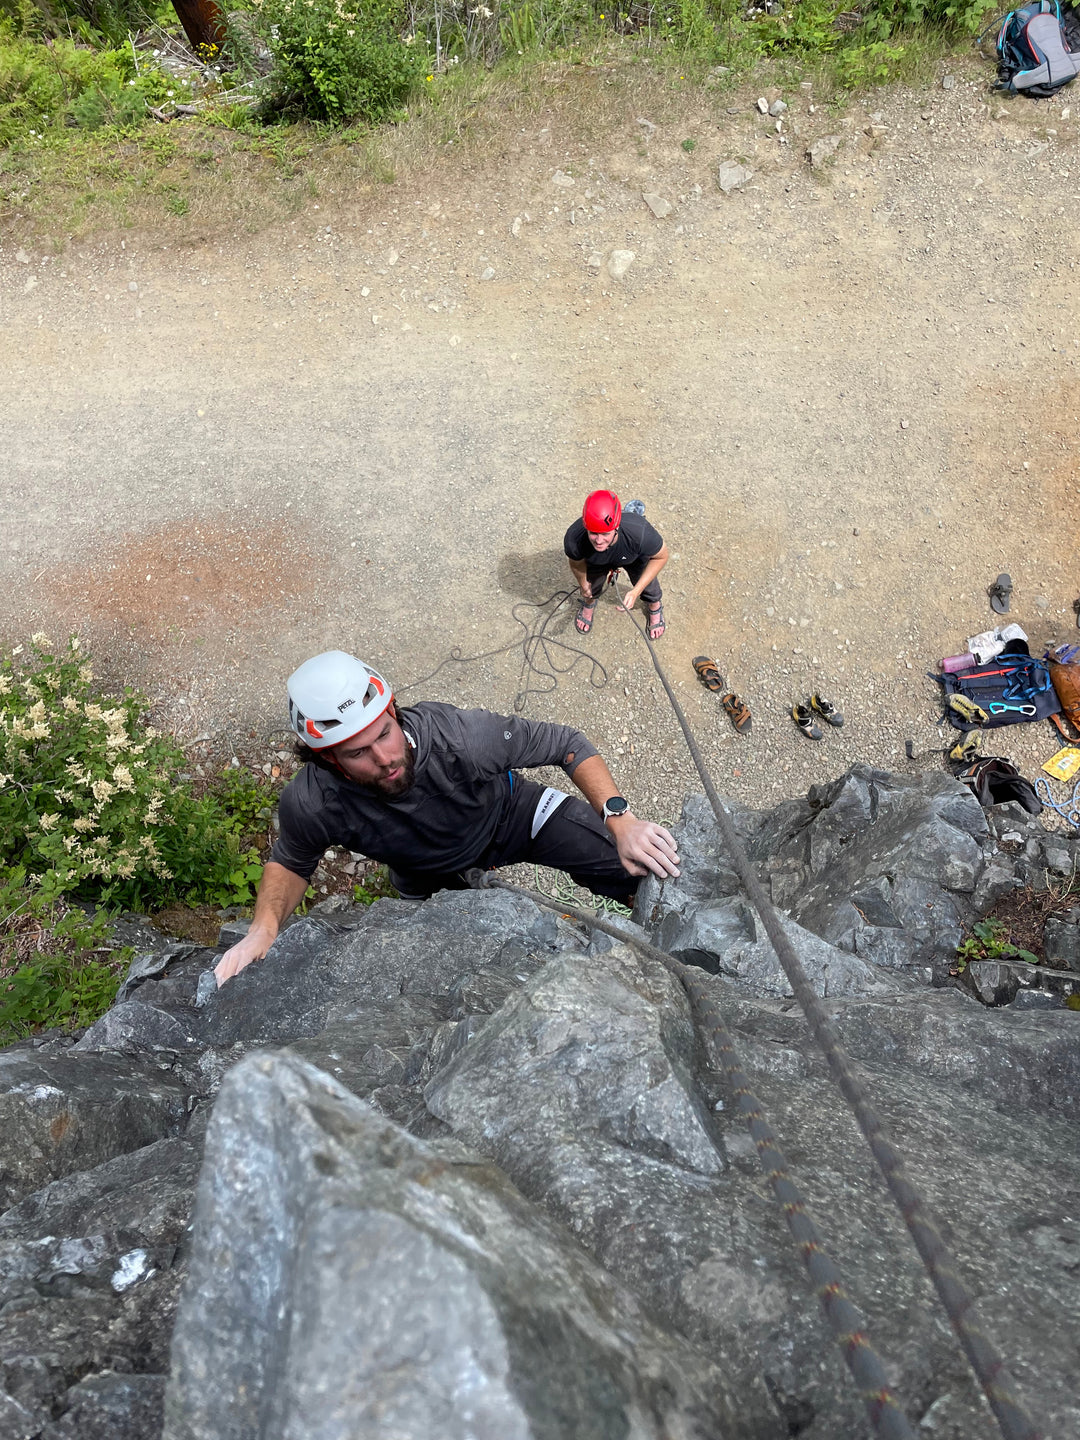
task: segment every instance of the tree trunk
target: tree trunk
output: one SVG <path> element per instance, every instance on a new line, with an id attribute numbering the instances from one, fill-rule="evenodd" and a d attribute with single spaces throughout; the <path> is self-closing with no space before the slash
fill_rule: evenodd
<path id="1" fill-rule="evenodd" d="M 174 7 L 188 38 L 192 50 L 202 59 L 208 59 L 207 46 L 220 51 L 226 37 L 225 17 L 216 0 L 173 0 Z"/>

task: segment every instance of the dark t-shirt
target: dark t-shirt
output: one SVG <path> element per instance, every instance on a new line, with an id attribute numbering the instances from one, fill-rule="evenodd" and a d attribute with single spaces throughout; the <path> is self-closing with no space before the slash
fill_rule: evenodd
<path id="1" fill-rule="evenodd" d="M 564 552 L 569 559 L 585 563 L 590 567 L 611 570 L 627 567 L 642 559 L 647 560 L 659 553 L 664 543 L 659 533 L 643 516 L 623 512 L 617 536 L 612 546 L 603 551 L 596 551 L 590 542 L 582 519 L 576 519 L 566 532 L 564 539 Z"/>
<path id="2" fill-rule="evenodd" d="M 494 714 L 480 709 L 464 710 L 436 701 L 401 709 L 398 718 L 415 751 L 415 784 L 396 799 L 384 799 L 320 764 L 307 763 L 285 788 L 279 806 L 280 833 L 269 858 L 305 879 L 310 877 L 326 849 L 338 845 L 401 870 L 447 872 L 474 865 L 491 841 L 510 796 L 509 769 L 556 765 L 571 775 L 581 761 L 597 753 L 585 736 L 571 727 Z"/>

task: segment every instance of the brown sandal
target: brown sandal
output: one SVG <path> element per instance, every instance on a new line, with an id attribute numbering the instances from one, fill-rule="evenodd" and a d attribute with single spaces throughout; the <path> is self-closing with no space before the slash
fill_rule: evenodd
<path id="1" fill-rule="evenodd" d="M 731 719 L 734 727 L 739 734 L 749 734 L 752 727 L 752 718 L 750 709 L 747 704 L 732 692 L 721 695 L 721 703 L 725 711 Z"/>
<path id="2" fill-rule="evenodd" d="M 714 661 L 709 656 L 701 655 L 694 658 L 692 662 L 694 669 L 703 685 L 711 691 L 719 693 L 724 690 L 724 679 Z"/>

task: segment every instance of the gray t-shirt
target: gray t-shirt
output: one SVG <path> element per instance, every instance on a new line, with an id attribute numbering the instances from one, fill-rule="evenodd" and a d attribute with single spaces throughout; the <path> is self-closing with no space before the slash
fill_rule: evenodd
<path id="1" fill-rule="evenodd" d="M 397 713 L 403 729 L 415 748 L 415 782 L 408 792 L 398 798 L 384 799 L 321 765 L 307 763 L 283 791 L 279 807 L 280 833 L 269 858 L 305 879 L 310 877 L 327 847 L 341 846 L 400 870 L 455 871 L 475 863 L 491 841 L 510 798 L 509 770 L 554 764 L 571 776 L 579 763 L 598 752 L 580 731 L 566 726 L 495 714 L 481 709 L 464 710 L 438 702 L 422 702 Z"/>

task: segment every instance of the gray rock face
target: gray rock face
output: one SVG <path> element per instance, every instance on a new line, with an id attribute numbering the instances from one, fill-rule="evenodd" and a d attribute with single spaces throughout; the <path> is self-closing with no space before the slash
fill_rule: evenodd
<path id="1" fill-rule="evenodd" d="M 685 1436 L 689 1440 L 734 1435 L 723 1375 L 712 1363 L 649 1322 L 637 1301 L 592 1263 L 489 1166 L 451 1161 L 386 1122 L 334 1082 L 294 1057 L 251 1056 L 233 1070 L 223 1087 L 208 1135 L 206 1168 L 200 1188 L 189 1278 L 176 1331 L 164 1429 L 167 1440 L 245 1440 L 270 1433 L 325 1440 L 392 1431 L 401 1440 L 475 1436 L 503 1440 Z"/>
<path id="2" fill-rule="evenodd" d="M 966 788 L 946 775 L 897 776 L 858 765 L 834 783 L 813 788 L 805 801 L 788 802 L 761 816 L 740 810 L 735 817 L 751 859 L 771 888 L 773 903 L 811 934 L 875 967 L 943 976 L 963 929 L 1015 883 L 1008 862 L 994 847 L 982 808 Z M 715 819 L 702 796 L 687 801 L 680 831 L 681 879 L 662 883 L 651 879 L 640 889 L 635 913 L 662 947 L 682 951 L 701 950 L 707 968 L 740 975 L 739 962 L 727 957 L 756 938 L 755 925 L 721 850 Z M 872 968 L 833 966 L 830 978 L 824 955 L 814 960 L 830 994 L 875 993 Z"/>
<path id="3" fill-rule="evenodd" d="M 350 925 L 305 921 L 288 929 L 263 961 L 243 971 L 208 1001 L 205 1011 L 208 1036 L 213 1044 L 286 1042 L 358 1019 L 373 1005 L 389 1003 L 403 993 L 442 994 L 461 976 L 492 966 L 529 973 L 560 949 L 581 944 L 568 925 L 507 893 L 443 892 L 421 907 L 403 902 L 382 902 L 356 914 Z"/>
<path id="4" fill-rule="evenodd" d="M 49 1181 L 98 1164 L 114 1156 L 180 1133 L 186 1121 L 192 1090 L 182 1080 L 150 1064 L 135 1064 L 104 1056 L 78 1056 L 71 1052 L 38 1060 L 22 1054 L 0 1053 L 0 1205 L 6 1208 Z"/>
<path id="5" fill-rule="evenodd" d="M 69 1406 L 60 1419 L 41 1430 L 41 1440 L 154 1440 L 160 1435 L 163 1419 L 165 1379 L 159 1375 L 118 1374 L 108 1372 L 87 1377 L 68 1391 L 64 1402 Z"/>
<path id="6" fill-rule="evenodd" d="M 748 1403 L 761 1373 L 787 1421 L 806 1437 L 862 1436 L 865 1424 L 774 1209 L 754 1202 L 762 1187 L 756 1156 L 743 1129 L 726 1119 L 730 1098 L 714 1076 L 701 1075 L 682 1107 L 667 1103 L 664 1117 L 691 1115 L 702 1094 L 721 1106 L 707 1122 L 725 1157 L 724 1169 L 706 1172 L 674 1119 L 666 1154 L 653 1136 L 651 1160 L 628 1150 L 610 1114 L 616 1102 L 628 1116 L 646 1101 L 650 1077 L 679 1085 L 681 1048 L 663 1033 L 664 1018 L 680 1003 L 642 963 L 617 950 L 594 961 L 564 960 L 549 966 L 485 1025 L 482 1031 L 426 1089 L 428 1106 L 462 1138 L 493 1157 L 525 1193 L 561 1218 L 603 1264 L 634 1286 L 670 1325 L 720 1355 Z M 974 1291 L 996 1297 L 985 1320 L 1006 1352 L 1019 1357 L 1020 1382 L 1039 1405 L 1065 1423 L 1070 1415 L 1068 1343 L 1077 1301 L 1069 1277 L 1076 1234 L 1070 1198 L 1080 1167 L 1069 1119 L 1033 1120 L 1015 1058 L 1037 1025 L 1013 1016 L 988 1039 L 967 1095 L 952 1082 L 972 1040 L 962 1026 L 982 1024 L 987 1014 L 956 992 L 929 992 L 918 998 L 942 1006 L 936 1050 L 930 1060 L 928 1026 L 889 1025 L 908 1011 L 909 997 L 832 1003 L 844 1040 L 873 1061 L 871 1088 L 959 1255 Z M 993 1434 L 956 1352 L 949 1327 L 930 1300 L 901 1221 L 877 1183 L 865 1190 L 865 1145 L 810 1047 L 800 1017 L 779 1002 L 752 1001 L 728 981 L 714 980 L 745 1057 L 840 1267 L 870 1316 L 872 1336 L 899 1377 L 908 1413 L 916 1418 L 933 1404 L 952 1409 L 965 1440 Z M 1039 1261 L 1037 1295 L 1010 1246 L 987 1245 L 984 1225 L 951 1225 L 959 1196 L 980 1194 L 991 1189 L 997 1223 L 1019 1238 L 1028 1222 L 1062 1237 L 1062 1250 Z M 651 1043 L 647 1025 L 623 1029 L 622 1015 L 638 1006 L 657 1006 Z M 1003 1116 L 997 1099 L 1009 1076 L 1016 1119 Z M 994 1051 L 1011 1032 L 1013 1046 L 994 1061 Z M 621 1005 L 610 996 L 621 985 L 628 993 Z M 603 979 L 584 966 L 608 967 Z"/>
<path id="7" fill-rule="evenodd" d="M 1080 972 L 1080 908 L 1074 908 L 1063 916 L 1052 916 L 1047 919 L 1044 930 L 1044 953 L 1047 964 L 1062 965 L 1072 972 Z"/>

